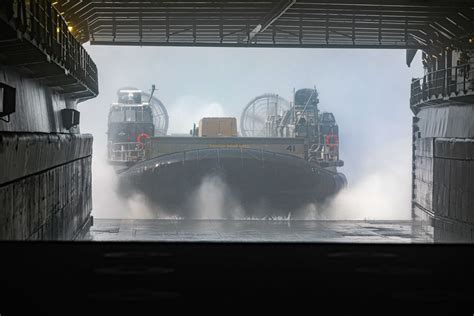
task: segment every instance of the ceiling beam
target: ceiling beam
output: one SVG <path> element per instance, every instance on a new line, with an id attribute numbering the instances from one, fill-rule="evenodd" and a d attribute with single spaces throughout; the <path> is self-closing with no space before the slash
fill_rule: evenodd
<path id="1" fill-rule="evenodd" d="M 250 43 L 257 34 L 263 32 L 284 14 L 289 9 L 296 3 L 296 0 L 280 0 L 264 18 L 261 23 L 258 24 L 248 35 L 246 42 Z"/>
<path id="2" fill-rule="evenodd" d="M 161 1 L 143 0 L 57 0 L 56 6 L 68 22 L 72 23 L 75 35 L 82 43 L 90 40 L 95 44 L 113 44 L 113 37 L 117 45 L 127 44 L 131 45 L 180 46 L 279 47 L 404 48 L 416 48 L 434 52 L 449 47 L 460 47 L 474 32 L 474 7 L 471 0 L 322 0 L 268 0 L 250 1 L 234 0 L 216 1 L 198 0 Z"/>

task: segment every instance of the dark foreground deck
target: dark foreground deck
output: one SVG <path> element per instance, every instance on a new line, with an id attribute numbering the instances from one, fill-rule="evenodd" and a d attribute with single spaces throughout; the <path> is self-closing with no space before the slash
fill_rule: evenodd
<path id="1" fill-rule="evenodd" d="M 425 244 L 431 240 L 416 232 L 411 222 L 296 222 L 274 221 L 211 222 L 124 220 L 96 220 L 92 235 L 94 240 L 134 240 L 135 242 L 106 242 L 102 241 L 66 242 L 0 242 L 0 311 L 2 315 L 141 315 L 162 314 L 171 309 L 173 314 L 192 307 L 194 314 L 217 312 L 221 314 L 231 311 L 249 315 L 263 308 L 268 315 L 272 310 L 292 309 L 290 315 L 308 314 L 337 315 L 472 315 L 474 308 L 474 246 L 467 244 Z M 155 242 L 142 242 L 138 240 L 155 240 Z"/>

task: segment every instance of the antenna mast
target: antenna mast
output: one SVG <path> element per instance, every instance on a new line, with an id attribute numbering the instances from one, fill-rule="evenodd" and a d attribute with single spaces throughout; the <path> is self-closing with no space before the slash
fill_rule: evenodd
<path id="1" fill-rule="evenodd" d="M 152 100 L 155 89 L 155 84 L 153 84 L 152 87 L 151 94 L 150 92 L 150 97 L 148 103 L 151 103 L 151 99 Z"/>

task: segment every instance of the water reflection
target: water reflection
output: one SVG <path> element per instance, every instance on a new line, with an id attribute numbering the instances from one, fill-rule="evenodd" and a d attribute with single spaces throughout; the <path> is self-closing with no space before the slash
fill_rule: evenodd
<path id="1" fill-rule="evenodd" d="M 169 219 L 165 220 L 149 219 L 96 219 L 91 230 L 91 239 L 97 241 L 185 241 L 236 242 L 323 242 L 362 243 L 433 243 L 433 235 L 426 231 L 417 223 L 410 221 L 313 221 L 303 220 L 299 221 L 281 220 L 181 220 Z"/>

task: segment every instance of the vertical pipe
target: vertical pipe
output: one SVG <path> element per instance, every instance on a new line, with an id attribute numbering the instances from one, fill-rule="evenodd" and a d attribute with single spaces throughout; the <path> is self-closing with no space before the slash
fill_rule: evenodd
<path id="1" fill-rule="evenodd" d="M 452 50 L 448 50 L 446 56 L 446 69 L 449 69 L 448 73 L 447 71 L 447 76 L 446 80 L 447 84 L 447 95 L 449 96 L 451 92 L 452 88 L 451 86 L 452 80 Z"/>
<path id="2" fill-rule="evenodd" d="M 462 66 L 464 68 L 463 71 L 463 91 L 465 94 L 466 90 L 466 73 L 468 69 L 466 65 Z"/>

